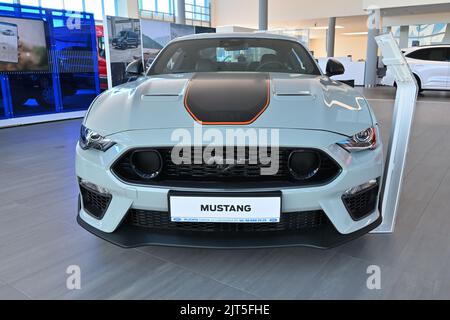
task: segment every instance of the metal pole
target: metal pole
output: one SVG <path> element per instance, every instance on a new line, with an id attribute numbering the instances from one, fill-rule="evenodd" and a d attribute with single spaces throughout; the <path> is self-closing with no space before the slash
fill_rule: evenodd
<path id="1" fill-rule="evenodd" d="M 336 18 L 337 17 L 330 17 L 329 19 L 329 23 L 327 33 L 327 57 L 334 57 L 335 41 Z"/>
<path id="2" fill-rule="evenodd" d="M 365 87 L 372 87 L 376 85 L 377 73 L 377 69 L 378 63 L 377 65 L 378 55 L 378 47 L 375 38 L 379 32 L 378 28 L 368 28 L 367 49 L 366 63 L 365 74 Z"/>
<path id="3" fill-rule="evenodd" d="M 176 11 L 176 16 L 175 20 L 177 24 L 186 24 L 185 4 L 185 0 L 177 0 Z"/>
<path id="4" fill-rule="evenodd" d="M 259 30 L 264 31 L 268 30 L 268 0 L 259 0 Z"/>
<path id="5" fill-rule="evenodd" d="M 446 29 L 445 35 L 444 36 L 443 43 L 450 43 L 450 23 L 448 23 Z"/>
<path id="6" fill-rule="evenodd" d="M 409 26 L 400 26 L 400 36 L 399 45 L 400 49 L 403 49 L 408 47 L 409 45 Z"/>
<path id="7" fill-rule="evenodd" d="M 104 7 L 104 0 L 102 0 L 103 22 L 103 33 L 104 37 L 105 53 L 107 72 L 107 77 L 108 89 L 111 89 L 113 87 L 112 72 L 111 64 L 110 49 L 110 39 L 111 37 L 111 40 L 115 33 L 115 31 L 109 29 L 109 25 L 113 28 L 114 23 L 108 24 L 108 19 L 105 12 Z M 110 21 L 114 21 L 112 16 Z M 116 14 L 120 14 L 118 11 Z"/>

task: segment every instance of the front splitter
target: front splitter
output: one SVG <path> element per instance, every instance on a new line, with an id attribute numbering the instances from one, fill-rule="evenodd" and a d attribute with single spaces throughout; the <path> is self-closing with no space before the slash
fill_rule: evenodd
<path id="1" fill-rule="evenodd" d="M 105 233 L 95 228 L 88 224 L 78 215 L 77 220 L 78 224 L 91 233 L 109 242 L 124 248 L 130 248 L 146 246 L 163 246 L 216 249 L 241 249 L 264 248 L 290 247 L 299 246 L 327 249 L 338 246 L 367 234 L 382 223 L 382 215 L 373 223 L 351 234 L 340 234 L 331 224 L 318 228 L 295 232 L 246 233 L 226 233 L 174 231 L 162 231 L 127 225 L 123 224 L 113 233 Z"/>

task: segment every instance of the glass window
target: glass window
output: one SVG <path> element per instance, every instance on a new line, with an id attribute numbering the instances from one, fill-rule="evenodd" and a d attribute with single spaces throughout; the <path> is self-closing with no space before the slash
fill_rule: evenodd
<path id="1" fill-rule="evenodd" d="M 445 35 L 447 31 L 448 25 L 447 23 L 434 23 L 436 24 L 431 24 L 413 25 L 409 26 L 408 47 L 431 45 L 440 44 L 444 43 Z M 400 40 L 400 26 L 392 26 L 391 31 L 398 43 Z M 388 29 L 385 30 L 388 31 Z"/>
<path id="2" fill-rule="evenodd" d="M 102 20 L 103 18 L 102 5 L 101 0 L 87 0 L 89 1 L 85 1 L 85 8 L 86 12 L 89 12 L 94 14 L 94 19 L 98 20 Z"/>
<path id="3" fill-rule="evenodd" d="M 209 13 L 209 1 L 207 0 L 186 0 L 186 18 L 189 19 L 197 20 L 202 21 L 208 21 L 210 20 Z"/>
<path id="4" fill-rule="evenodd" d="M 116 1 L 114 0 L 104 0 L 104 2 L 105 14 L 111 16 L 115 16 L 116 14 Z"/>
<path id="5" fill-rule="evenodd" d="M 448 61 L 447 53 L 447 49 L 445 48 L 428 48 L 426 49 L 420 49 L 413 52 L 407 55 L 408 58 L 420 60 L 431 61 Z"/>
<path id="6" fill-rule="evenodd" d="M 304 47 L 293 41 L 269 39 L 225 38 L 215 39 L 187 40 L 173 43 L 164 49 L 152 66 L 149 74 L 166 74 L 177 73 L 235 71 L 240 72 L 275 72 L 309 74 L 320 75 L 318 68 Z"/>
<path id="7" fill-rule="evenodd" d="M 39 6 L 39 0 L 21 0 L 20 3 L 20 4 L 24 5 L 35 6 Z"/>
<path id="8" fill-rule="evenodd" d="M 156 11 L 156 0 L 142 0 L 141 3 L 141 9 L 143 10 L 152 11 Z"/>
<path id="9" fill-rule="evenodd" d="M 186 19 L 192 20 L 193 18 L 193 8 L 195 4 L 195 0 L 185 0 L 186 8 L 186 13 L 185 11 Z"/>
<path id="10" fill-rule="evenodd" d="M 416 45 L 429 45 L 443 43 L 445 35 L 447 24 L 445 23 L 438 23 L 434 24 L 426 24 L 414 26 L 410 26 L 409 45 L 411 46 Z"/>
<path id="11" fill-rule="evenodd" d="M 64 0 L 64 8 L 69 11 L 71 11 L 82 12 L 84 8 L 83 7 L 83 0 Z"/>
<path id="12" fill-rule="evenodd" d="M 163 13 L 171 13 L 171 0 L 157 0 L 157 11 Z"/>
<path id="13" fill-rule="evenodd" d="M 63 0 L 41 0 L 41 7 L 56 9 L 63 9 L 64 7 Z"/>

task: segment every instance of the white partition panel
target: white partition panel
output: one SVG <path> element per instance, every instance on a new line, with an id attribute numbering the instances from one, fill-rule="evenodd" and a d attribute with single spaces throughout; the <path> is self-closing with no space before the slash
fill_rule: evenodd
<path id="1" fill-rule="evenodd" d="M 414 115 L 418 91 L 418 87 L 415 79 L 397 43 L 390 33 L 376 37 L 377 44 L 381 50 L 383 58 L 383 62 L 392 73 L 397 84 L 397 91 L 393 116 L 393 121 L 391 134 L 386 161 L 385 172 L 383 182 L 382 201 L 381 205 L 383 217 L 383 223 L 373 232 L 378 233 L 391 233 L 394 231 L 398 205 L 402 184 L 409 141 Z"/>

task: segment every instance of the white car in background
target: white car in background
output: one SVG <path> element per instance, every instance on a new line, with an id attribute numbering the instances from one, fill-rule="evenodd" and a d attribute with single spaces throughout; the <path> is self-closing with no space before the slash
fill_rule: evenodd
<path id="1" fill-rule="evenodd" d="M 409 65 L 412 71 L 415 76 L 419 86 L 419 91 L 428 90 L 450 90 L 450 45 L 433 45 L 429 46 L 414 47 L 402 50 Z M 388 86 L 395 86 L 395 79 L 391 72 L 388 70 L 386 75 L 383 79 L 381 84 Z"/>

